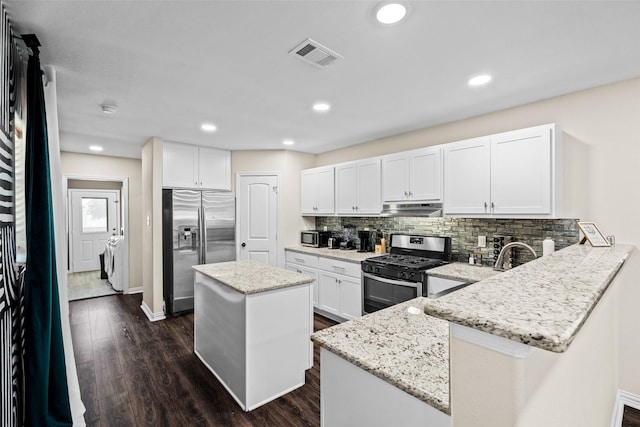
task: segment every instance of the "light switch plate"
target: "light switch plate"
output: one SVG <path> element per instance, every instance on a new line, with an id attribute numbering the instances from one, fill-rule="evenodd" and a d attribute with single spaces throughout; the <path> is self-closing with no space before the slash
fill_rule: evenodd
<path id="1" fill-rule="evenodd" d="M 486 236 L 478 236 L 478 247 L 484 248 L 487 245 L 486 240 Z"/>

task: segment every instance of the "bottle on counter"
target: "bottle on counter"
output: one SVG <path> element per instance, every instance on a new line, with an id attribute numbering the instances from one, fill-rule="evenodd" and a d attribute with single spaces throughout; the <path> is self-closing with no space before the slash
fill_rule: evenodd
<path id="1" fill-rule="evenodd" d="M 386 253 L 386 241 L 384 237 L 383 237 L 380 239 L 381 253 Z"/>
<path id="2" fill-rule="evenodd" d="M 543 242 L 543 256 L 545 256 L 549 255 L 555 251 L 555 243 L 552 239 L 548 238 L 546 238 Z"/>
<path id="3" fill-rule="evenodd" d="M 474 265 L 475 263 L 475 259 L 473 253 L 470 253 L 469 255 L 468 262 L 470 265 Z"/>

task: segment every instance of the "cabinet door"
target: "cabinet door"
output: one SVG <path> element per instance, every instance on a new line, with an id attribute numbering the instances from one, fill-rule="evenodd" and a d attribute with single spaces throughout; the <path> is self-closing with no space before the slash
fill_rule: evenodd
<path id="1" fill-rule="evenodd" d="M 292 263 L 286 262 L 286 269 L 295 272 L 303 274 L 313 278 L 314 280 L 311 285 L 312 286 L 313 302 L 313 307 L 318 307 L 318 270 L 302 266 Z"/>
<path id="2" fill-rule="evenodd" d="M 444 214 L 468 214 L 479 215 L 490 214 L 490 175 L 490 141 L 488 137 L 482 137 L 445 145 L 444 158 L 445 175 L 444 190 Z"/>
<path id="3" fill-rule="evenodd" d="M 163 144 L 163 187 L 172 188 L 198 188 L 198 147 L 193 145 L 165 142 Z"/>
<path id="4" fill-rule="evenodd" d="M 381 211 L 381 189 L 380 158 L 361 161 L 357 162 L 357 194 L 356 213 L 361 214 L 379 214 Z"/>
<path id="5" fill-rule="evenodd" d="M 319 214 L 334 214 L 334 197 L 335 193 L 334 188 L 334 167 L 326 167 L 328 168 L 319 169 L 317 173 L 317 197 L 316 212 Z"/>
<path id="6" fill-rule="evenodd" d="M 409 198 L 413 200 L 436 201 L 438 202 L 442 200 L 442 163 L 441 148 L 429 148 L 410 153 L 409 161 L 410 181 Z"/>
<path id="7" fill-rule="evenodd" d="M 351 162 L 351 163 L 339 165 L 335 167 L 336 183 L 336 213 L 341 214 L 356 214 L 357 196 L 357 162 Z"/>
<path id="8" fill-rule="evenodd" d="M 301 173 L 301 211 L 303 215 L 315 215 L 317 206 L 316 202 L 317 200 L 318 172 L 314 170 L 303 170 Z"/>
<path id="9" fill-rule="evenodd" d="M 231 155 L 230 151 L 204 147 L 199 147 L 199 161 L 198 165 L 199 175 L 199 187 L 205 189 L 231 190 Z"/>
<path id="10" fill-rule="evenodd" d="M 362 316 L 362 288 L 361 281 L 356 279 L 345 276 L 338 277 L 340 288 L 340 316 L 346 319 L 351 320 Z"/>
<path id="11" fill-rule="evenodd" d="M 408 198 L 409 184 L 409 156 L 403 152 L 399 154 L 384 156 L 382 160 L 382 198 L 383 202 L 388 202 L 401 201 Z"/>
<path id="12" fill-rule="evenodd" d="M 551 179 L 552 147 L 551 131 L 549 127 L 544 126 L 495 135 L 491 139 L 491 194 L 493 214 L 550 214 L 552 193 Z"/>
<path id="13" fill-rule="evenodd" d="M 340 288 L 338 276 L 327 272 L 319 271 L 318 284 L 318 308 L 333 314 L 340 316 Z"/>

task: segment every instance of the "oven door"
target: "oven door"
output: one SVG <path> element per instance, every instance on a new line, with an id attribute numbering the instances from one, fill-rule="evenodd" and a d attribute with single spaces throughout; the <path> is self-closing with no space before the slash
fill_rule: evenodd
<path id="1" fill-rule="evenodd" d="M 422 295 L 422 283 L 389 279 L 362 272 L 363 298 L 363 314 L 368 314 L 417 297 Z"/>

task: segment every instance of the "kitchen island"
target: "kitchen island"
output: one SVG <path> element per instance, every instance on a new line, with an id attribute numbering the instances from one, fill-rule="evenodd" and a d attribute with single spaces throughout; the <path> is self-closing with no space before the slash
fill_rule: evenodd
<path id="1" fill-rule="evenodd" d="M 575 245 L 497 275 L 485 270 L 476 270 L 481 275 L 492 276 L 438 299 L 419 298 L 313 334 L 312 339 L 322 346 L 322 420 L 359 423 L 361 413 L 367 414 L 368 425 L 425 425 L 465 427 L 561 426 L 576 425 L 593 426 L 608 425 L 613 410 L 616 391 L 618 358 L 615 331 L 615 314 L 617 301 L 616 276 L 633 250 L 633 246 L 620 244 L 610 248 L 595 248 L 585 245 Z M 469 280 L 469 270 L 460 265 L 439 272 L 443 277 Z M 342 404 L 331 396 L 342 388 L 349 393 L 342 395 Z M 422 320 L 408 315 L 422 308 L 426 314 Z M 410 402 L 412 397 L 444 417 Z M 386 384 L 376 386 L 367 375 Z M 385 417 L 384 411 L 390 412 L 396 423 Z M 350 377 L 342 387 L 338 379 Z"/>
<path id="2" fill-rule="evenodd" d="M 225 387 L 243 410 L 250 411 L 305 384 L 305 371 L 313 365 L 313 349 L 309 338 L 313 330 L 312 293 L 310 287 L 312 279 L 302 274 L 268 266 L 252 260 L 239 261 L 193 266 L 196 271 L 194 289 L 194 352 Z"/>

